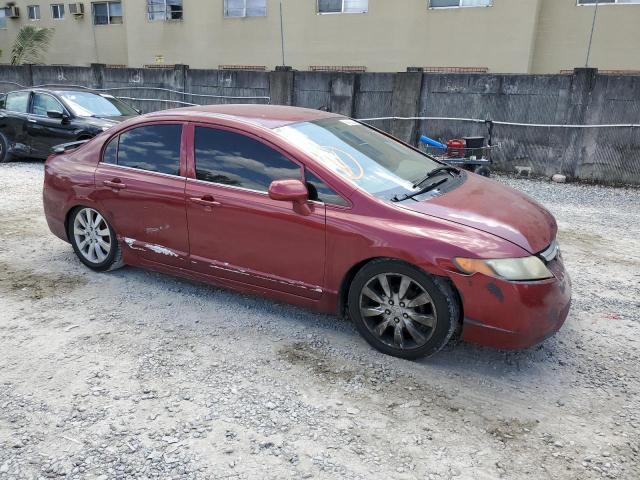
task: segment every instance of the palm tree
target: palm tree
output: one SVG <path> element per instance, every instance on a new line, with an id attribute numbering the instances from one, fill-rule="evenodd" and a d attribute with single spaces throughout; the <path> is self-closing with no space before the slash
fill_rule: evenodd
<path id="1" fill-rule="evenodd" d="M 26 63 L 38 63 L 48 48 L 54 32 L 54 28 L 41 28 L 28 25 L 22 27 L 18 33 L 12 48 L 11 55 L 11 65 L 20 65 Z"/>

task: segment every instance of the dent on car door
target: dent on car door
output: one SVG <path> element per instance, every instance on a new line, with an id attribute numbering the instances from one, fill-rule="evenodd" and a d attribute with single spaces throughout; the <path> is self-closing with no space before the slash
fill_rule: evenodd
<path id="1" fill-rule="evenodd" d="M 44 157 L 48 156 L 51 152 L 51 148 L 58 144 L 65 143 L 75 140 L 76 132 L 75 127 L 70 120 L 70 116 L 60 101 L 50 94 L 39 92 L 34 92 L 31 103 L 30 114 L 28 118 L 27 127 L 30 145 L 33 154 Z M 50 118 L 47 112 L 56 112 L 62 116 L 59 118 Z"/>
<path id="2" fill-rule="evenodd" d="M 113 226 L 124 248 L 141 260 L 173 266 L 184 267 L 188 254 L 187 224 L 184 193 L 185 188 L 184 165 L 182 150 L 182 125 L 174 123 L 160 123 L 132 128 L 111 139 L 104 150 L 102 159 L 95 171 L 95 199 Z"/>
<path id="3" fill-rule="evenodd" d="M 302 167 L 273 147 L 243 133 L 204 126 L 194 126 L 194 148 L 190 149 L 195 167 L 195 178 L 188 179 L 186 190 L 189 231 L 191 267 L 203 273 L 312 299 L 318 299 L 323 293 L 325 252 L 325 206 L 318 202 L 309 202 L 310 210 L 306 215 L 295 210 L 291 202 L 275 201 L 266 194 L 272 180 L 297 178 L 302 179 Z"/>
<path id="4" fill-rule="evenodd" d="M 2 134 L 6 137 L 8 150 L 12 153 L 20 155 L 30 155 L 30 150 L 28 145 L 27 126 L 26 128 L 28 114 L 30 95 L 31 91 L 18 91 L 8 93 L 5 99 L 5 108 L 1 111 L 0 127 Z"/>

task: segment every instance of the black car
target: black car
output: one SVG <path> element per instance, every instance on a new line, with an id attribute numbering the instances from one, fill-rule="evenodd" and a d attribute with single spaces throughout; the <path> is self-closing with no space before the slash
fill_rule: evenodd
<path id="1" fill-rule="evenodd" d="M 10 92 L 0 98 L 0 163 L 18 157 L 47 158 L 55 145 L 88 139 L 126 119 L 139 114 L 136 109 L 110 95 L 85 90 L 59 89 L 54 90 L 36 88 Z"/>

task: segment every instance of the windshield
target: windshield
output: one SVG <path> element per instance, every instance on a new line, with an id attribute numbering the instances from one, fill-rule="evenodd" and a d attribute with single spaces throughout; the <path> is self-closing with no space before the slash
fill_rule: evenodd
<path id="1" fill-rule="evenodd" d="M 121 101 L 110 95 L 102 94 L 97 94 L 90 92 L 66 91 L 58 92 L 59 96 L 63 98 L 68 106 L 76 116 L 83 117 L 90 117 L 92 116 L 101 117 L 132 116 L 138 114 L 133 108 Z"/>
<path id="2" fill-rule="evenodd" d="M 442 165 L 429 157 L 414 150 L 397 141 L 353 120 L 342 118 L 331 118 L 310 122 L 304 122 L 277 128 L 274 131 L 341 176 L 369 193 L 380 197 L 389 198 L 395 195 L 415 192 L 415 183 L 423 179 L 428 172 Z"/>

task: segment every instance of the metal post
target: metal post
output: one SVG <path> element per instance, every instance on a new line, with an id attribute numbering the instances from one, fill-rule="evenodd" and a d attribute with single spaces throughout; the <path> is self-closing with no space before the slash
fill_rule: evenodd
<path id="1" fill-rule="evenodd" d="M 589 67 L 589 63 L 592 44 L 596 21 L 598 10 L 599 2 L 596 0 L 593 18 L 592 25 L 590 33 L 587 53 L 585 65 L 585 69 Z"/>
<path id="2" fill-rule="evenodd" d="M 285 60 L 285 55 L 284 38 L 283 17 L 283 9 L 282 0 L 280 0 L 279 4 L 280 10 L 280 15 L 281 45 L 282 61 L 282 65 L 284 66 L 286 65 Z"/>

